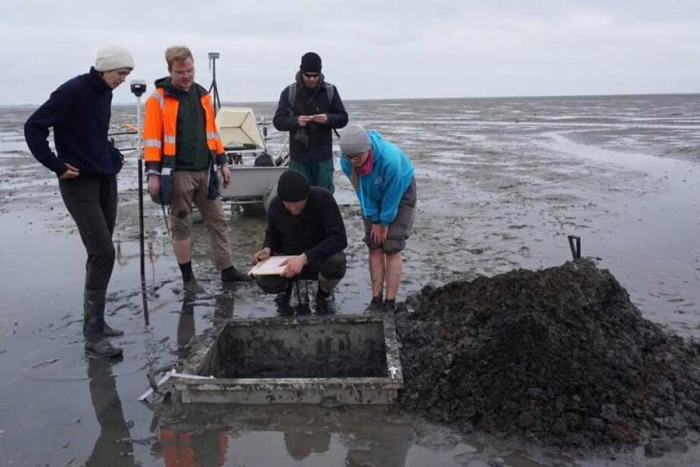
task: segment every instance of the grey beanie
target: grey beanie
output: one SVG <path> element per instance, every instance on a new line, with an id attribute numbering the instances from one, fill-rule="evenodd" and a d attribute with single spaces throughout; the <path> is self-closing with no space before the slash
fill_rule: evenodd
<path id="1" fill-rule="evenodd" d="M 371 146 L 369 135 L 366 130 L 362 126 L 355 124 L 350 124 L 345 129 L 340 131 L 340 137 L 339 141 L 342 154 L 349 155 L 359 154 L 369 150 Z"/>
<path id="2" fill-rule="evenodd" d="M 116 45 L 109 45 L 98 50 L 94 67 L 97 72 L 102 72 L 124 68 L 134 69 L 134 61 L 130 53 L 126 48 Z"/>

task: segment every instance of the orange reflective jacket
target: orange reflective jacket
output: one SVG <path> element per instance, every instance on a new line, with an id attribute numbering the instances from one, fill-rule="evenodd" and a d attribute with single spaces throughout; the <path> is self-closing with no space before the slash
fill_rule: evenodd
<path id="1" fill-rule="evenodd" d="M 223 431 L 215 432 L 207 431 L 197 434 L 182 433 L 175 429 L 165 428 L 160 430 L 160 439 L 165 467 L 193 467 L 205 465 L 205 459 L 210 461 L 206 465 L 215 465 L 222 466 L 226 464 L 228 448 L 228 436 Z M 215 445 L 219 452 L 211 452 Z"/>
<path id="2" fill-rule="evenodd" d="M 158 87 L 146 101 L 143 136 L 144 140 L 144 157 L 147 173 L 160 173 L 163 168 L 172 170 L 175 166 L 176 149 L 177 121 L 179 102 L 177 98 L 169 93 L 163 88 Z M 201 96 L 200 101 L 205 113 L 207 147 L 216 157 L 218 165 L 224 162 L 224 150 L 216 124 L 212 102 L 210 95 L 205 89 L 195 83 L 194 85 Z"/>

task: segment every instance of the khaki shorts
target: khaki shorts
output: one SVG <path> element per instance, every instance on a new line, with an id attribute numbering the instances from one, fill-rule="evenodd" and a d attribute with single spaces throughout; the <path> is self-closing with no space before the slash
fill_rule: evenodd
<path id="1" fill-rule="evenodd" d="M 204 223 L 209 235 L 214 263 L 219 271 L 232 266 L 227 222 L 224 213 L 221 199 L 207 199 L 207 169 L 198 171 L 174 171 L 173 196 L 170 215 L 173 240 L 181 241 L 189 239 L 191 235 L 192 221 L 192 204 L 198 208 L 202 215 Z"/>
<path id="2" fill-rule="evenodd" d="M 415 215 L 415 208 L 417 200 L 415 177 L 409 187 L 403 195 L 400 201 L 397 214 L 394 220 L 389 226 L 387 238 L 383 244 L 379 244 L 373 241 L 370 235 L 372 224 L 368 217 L 363 217 L 365 232 L 365 236 L 364 241 L 371 251 L 382 248 L 386 254 L 394 254 L 405 250 L 406 240 L 410 237 Z"/>

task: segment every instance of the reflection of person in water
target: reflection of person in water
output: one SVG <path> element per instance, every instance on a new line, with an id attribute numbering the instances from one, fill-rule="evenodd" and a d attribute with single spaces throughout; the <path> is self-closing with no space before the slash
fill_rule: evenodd
<path id="1" fill-rule="evenodd" d="M 186 356 L 189 344 L 195 333 L 194 304 L 194 294 L 186 293 L 182 305 L 177 328 L 177 340 L 178 352 L 182 357 Z"/>
<path id="2" fill-rule="evenodd" d="M 156 447 L 161 447 L 165 467 L 217 467 L 225 465 L 228 448 L 228 437 L 225 432 L 210 430 L 203 431 L 186 429 L 181 429 L 177 427 L 161 427 L 159 435 L 159 442 Z"/>
<path id="3" fill-rule="evenodd" d="M 411 427 L 405 423 L 392 423 L 388 421 L 366 425 L 354 433 L 352 444 L 348 451 L 345 463 L 346 467 L 357 467 L 371 465 L 386 467 L 403 467 L 411 444 L 413 431 Z"/>
<path id="4" fill-rule="evenodd" d="M 284 433 L 285 446 L 288 452 L 293 459 L 297 461 L 303 460 L 312 453 L 323 453 L 329 450 L 331 437 L 330 432 L 326 431 L 311 431 L 300 429 L 297 431 L 288 431 Z"/>
<path id="5" fill-rule="evenodd" d="M 194 311 L 195 309 L 195 294 L 186 292 L 183 301 L 177 328 L 177 340 L 178 352 L 181 356 L 185 357 L 189 349 L 189 345 L 196 332 Z M 214 325 L 218 326 L 233 316 L 234 306 L 234 298 L 233 291 L 224 287 L 224 293 L 216 297 L 216 307 L 214 311 Z"/>
<path id="6" fill-rule="evenodd" d="M 88 366 L 89 388 L 92 402 L 97 419 L 100 425 L 100 434 L 94 446 L 92 454 L 86 462 L 85 466 L 137 466 L 133 458 L 133 445 L 129 442 L 130 434 L 128 426 L 124 418 L 121 402 L 116 389 L 115 379 L 111 370 L 113 362 L 94 358 L 88 358 Z"/>

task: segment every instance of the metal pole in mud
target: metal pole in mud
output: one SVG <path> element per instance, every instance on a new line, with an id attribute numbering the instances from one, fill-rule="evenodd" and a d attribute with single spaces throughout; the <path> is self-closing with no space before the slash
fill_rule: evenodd
<path id="1" fill-rule="evenodd" d="M 146 83 L 141 80 L 135 80 L 131 82 L 131 90 L 137 98 L 137 137 L 138 143 L 137 147 L 138 163 L 138 180 L 139 202 L 139 234 L 141 291 L 145 325 L 149 326 L 149 318 L 146 289 L 145 274 L 145 259 L 144 236 L 143 192 L 143 161 L 142 148 L 141 95 L 146 91 Z"/>

